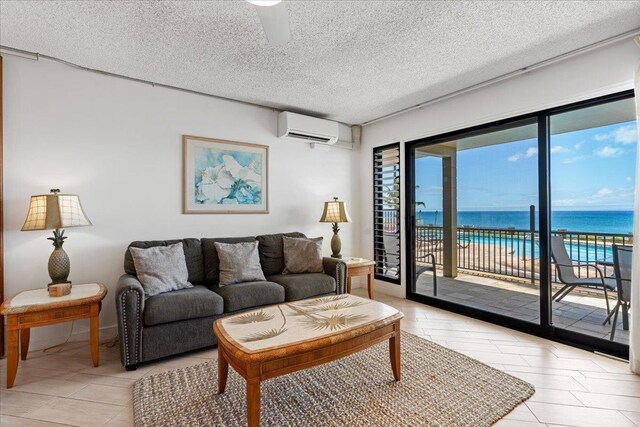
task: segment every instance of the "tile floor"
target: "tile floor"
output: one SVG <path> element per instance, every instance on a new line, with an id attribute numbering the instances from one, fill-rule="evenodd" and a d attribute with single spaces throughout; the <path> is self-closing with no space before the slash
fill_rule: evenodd
<path id="1" fill-rule="evenodd" d="M 518 426 L 640 426 L 640 377 L 630 373 L 625 363 L 487 323 L 401 299 L 394 298 L 378 293 L 376 299 L 394 306 L 404 312 L 403 329 L 456 350 L 532 383 L 537 390 L 533 397 L 518 407 L 496 425 L 503 427 Z M 59 354 L 44 354 L 39 351 L 30 352 L 27 361 L 21 361 L 15 385 L 10 391 L 5 388 L 6 360 L 0 360 L 0 423 L 1 427 L 20 426 L 132 426 L 131 388 L 137 378 L 196 363 L 216 357 L 216 349 L 208 349 L 144 365 L 134 372 L 127 372 L 120 366 L 118 348 L 101 347 L 101 366 L 95 369 L 91 366 L 88 342 L 69 343 Z M 355 293 L 364 297 L 364 289 L 357 289 Z"/>

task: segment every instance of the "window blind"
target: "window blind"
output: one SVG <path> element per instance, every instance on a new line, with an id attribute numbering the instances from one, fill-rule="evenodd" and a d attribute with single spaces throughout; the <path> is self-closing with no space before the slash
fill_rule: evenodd
<path id="1" fill-rule="evenodd" d="M 400 209 L 400 148 L 399 143 L 375 148 L 373 153 L 374 219 L 374 248 L 375 274 L 376 278 L 399 284 L 400 280 L 400 234 L 401 230 Z"/>

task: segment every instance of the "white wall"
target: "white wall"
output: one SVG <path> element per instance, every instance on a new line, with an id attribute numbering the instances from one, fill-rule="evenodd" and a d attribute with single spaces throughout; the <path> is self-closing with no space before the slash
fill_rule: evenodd
<path id="1" fill-rule="evenodd" d="M 360 181 L 367 184 L 360 193 L 361 216 L 355 222 L 357 235 L 361 236 L 359 249 L 363 256 L 372 256 L 372 155 L 374 147 L 400 141 L 404 142 L 515 116 L 633 88 L 633 75 L 640 59 L 640 51 L 633 41 L 629 39 L 594 50 L 566 60 L 475 91 L 387 119 L 364 127 L 362 134 L 362 147 L 360 151 Z M 405 295 L 405 277 L 402 277 L 402 286 L 376 281 L 376 290 L 402 297 Z M 401 158 L 404 159 L 404 144 L 401 144 Z M 400 169 L 403 175 L 406 168 L 403 161 Z M 401 244 L 404 249 L 405 239 L 403 235 Z M 401 190 L 404 195 L 404 175 Z M 402 266 L 406 265 L 403 252 Z M 404 219 L 404 203 L 402 203 L 402 214 Z"/>
<path id="2" fill-rule="evenodd" d="M 117 279 L 123 272 L 123 256 L 126 246 L 133 240 L 257 235 L 271 232 L 302 231 L 308 236 L 325 236 L 324 250 L 329 254 L 330 224 L 318 224 L 324 202 L 335 195 L 346 201 L 353 215 L 360 216 L 353 187 L 358 181 L 357 152 L 343 149 L 311 150 L 307 144 L 277 139 L 276 134 L 277 113 L 269 109 L 249 106 L 123 80 L 74 69 L 57 63 L 4 56 L 4 106 L 5 140 L 4 155 L 5 293 L 8 297 L 22 290 L 41 288 L 48 284 L 47 261 L 52 248 L 48 232 L 20 232 L 26 214 L 30 195 L 47 193 L 51 187 L 80 195 L 85 211 L 93 223 L 92 227 L 68 229 L 65 248 L 71 259 L 71 279 L 74 283 L 103 282 L 109 290 L 100 317 L 104 337 L 113 333 L 116 322 L 114 298 Z M 269 215 L 185 215 L 181 214 L 182 180 L 182 134 L 269 145 Z M 68 324 L 36 329 L 32 332 L 32 348 L 58 343 L 69 333 Z M 340 228 L 344 253 L 353 253 L 356 229 L 349 223 Z M 80 321 L 73 331 L 87 334 L 88 322 Z"/>

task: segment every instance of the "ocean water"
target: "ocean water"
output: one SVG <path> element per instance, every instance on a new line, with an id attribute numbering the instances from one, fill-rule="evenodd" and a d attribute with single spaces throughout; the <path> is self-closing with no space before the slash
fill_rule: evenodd
<path id="1" fill-rule="evenodd" d="M 585 232 L 627 234 L 633 231 L 633 211 L 552 211 L 551 220 L 551 230 L 564 229 L 568 231 Z M 504 228 L 513 227 L 528 230 L 530 226 L 529 211 L 458 211 L 458 226 L 474 226 L 480 228 Z M 419 225 L 427 225 L 431 224 L 442 225 L 442 212 L 429 211 L 417 212 L 417 219 L 420 220 Z M 536 228 L 538 227 L 537 212 L 536 213 Z"/>

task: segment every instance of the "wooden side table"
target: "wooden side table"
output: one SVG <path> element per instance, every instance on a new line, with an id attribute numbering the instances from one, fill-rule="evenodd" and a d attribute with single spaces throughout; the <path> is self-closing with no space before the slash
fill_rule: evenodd
<path id="1" fill-rule="evenodd" d="M 341 260 L 347 264 L 347 293 L 351 293 L 351 289 L 352 277 L 367 275 L 367 283 L 369 299 L 374 299 L 373 281 L 374 277 L 374 270 L 375 262 L 367 259 L 352 257 L 343 257 Z"/>
<path id="2" fill-rule="evenodd" d="M 46 288 L 22 292 L 4 302 L 0 307 L 0 314 L 6 315 L 7 321 L 7 389 L 12 387 L 17 373 L 18 361 L 18 343 L 20 339 L 20 353 L 22 361 L 26 359 L 29 345 L 30 333 L 30 328 L 86 318 L 90 318 L 90 342 L 93 365 L 97 367 L 99 363 L 99 314 L 101 301 L 107 295 L 107 289 L 102 283 L 72 285 L 71 294 L 60 297 L 50 297 Z"/>

